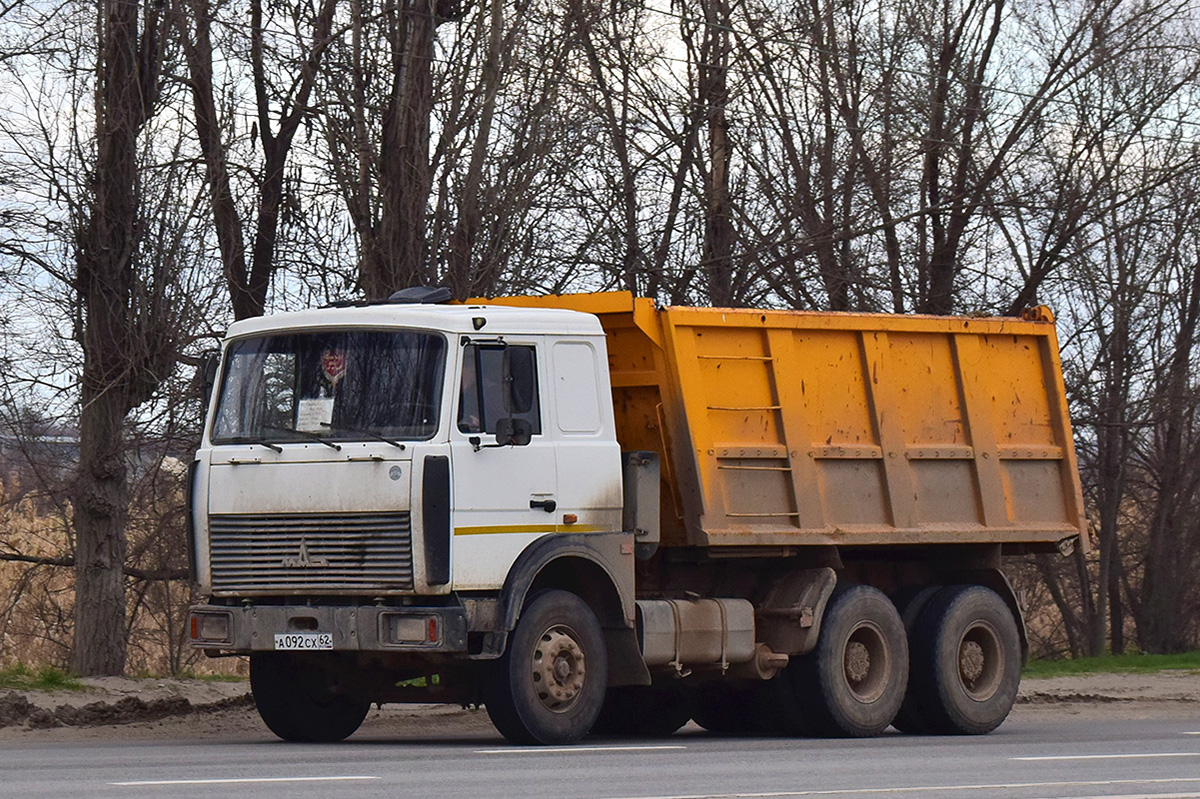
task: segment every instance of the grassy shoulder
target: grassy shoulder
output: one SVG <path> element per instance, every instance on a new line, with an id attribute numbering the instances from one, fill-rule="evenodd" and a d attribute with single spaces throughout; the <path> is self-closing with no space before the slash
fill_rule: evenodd
<path id="1" fill-rule="evenodd" d="M 1023 678 L 1043 678 L 1110 673 L 1153 673 L 1168 670 L 1184 670 L 1200 672 L 1200 651 L 1169 655 L 1134 654 L 1112 655 L 1056 660 L 1031 660 L 1023 671 Z"/>
<path id="2" fill-rule="evenodd" d="M 0 670 L 0 690 L 63 691 L 86 691 L 93 687 L 78 678 L 52 666 L 31 667 L 22 663 Z M 190 680 L 205 683 L 218 683 L 241 684 L 248 682 L 246 675 L 230 674 L 202 674 L 187 672 L 173 678 L 147 672 L 139 672 L 128 675 L 128 680 L 152 682 L 171 679 Z"/>
<path id="3" fill-rule="evenodd" d="M 1023 670 L 1022 677 L 1031 679 L 1084 675 L 1124 673 L 1141 674 L 1172 670 L 1182 670 L 1200 673 L 1200 651 L 1169 655 L 1134 654 L 1112 655 L 1056 660 L 1039 659 L 1031 660 Z M 21 663 L 6 669 L 0 669 L 0 690 L 80 691 L 88 688 L 81 681 L 54 667 L 31 668 Z M 247 681 L 244 676 L 229 674 L 189 674 L 185 678 L 216 683 L 239 683 Z M 424 678 L 409 682 L 424 686 Z M 136 677 L 154 679 L 153 675 L 141 674 Z"/>
<path id="4" fill-rule="evenodd" d="M 22 664 L 17 665 L 0 671 L 0 689 L 51 691 L 60 691 L 83 690 L 87 688 L 80 681 L 57 669 L 49 666 L 35 670 Z"/>

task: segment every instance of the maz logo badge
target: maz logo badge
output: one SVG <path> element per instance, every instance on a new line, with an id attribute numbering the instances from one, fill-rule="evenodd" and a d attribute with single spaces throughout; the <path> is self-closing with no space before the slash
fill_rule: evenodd
<path id="1" fill-rule="evenodd" d="M 306 542 L 302 537 L 298 555 L 294 557 L 289 556 L 282 559 L 281 564 L 284 568 L 304 568 L 329 566 L 327 558 L 317 557 L 310 557 Z"/>

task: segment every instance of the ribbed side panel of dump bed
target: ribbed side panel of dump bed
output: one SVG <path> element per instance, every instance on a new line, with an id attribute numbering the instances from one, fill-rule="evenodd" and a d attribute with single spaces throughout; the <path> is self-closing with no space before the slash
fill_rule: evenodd
<path id="1" fill-rule="evenodd" d="M 663 454 L 663 545 L 897 545 L 953 543 L 1025 544 L 1044 549 L 1085 531 L 1079 480 L 1053 322 L 1003 318 L 966 318 L 664 307 L 625 293 L 501 299 L 506 304 L 564 307 L 597 314 L 606 330 L 618 435 L 624 450 L 656 450 Z"/>

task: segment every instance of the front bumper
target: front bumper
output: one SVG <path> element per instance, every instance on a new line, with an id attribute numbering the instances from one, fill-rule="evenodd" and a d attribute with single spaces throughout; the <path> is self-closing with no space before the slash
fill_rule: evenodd
<path id="1" fill-rule="evenodd" d="M 233 653 L 275 651 L 277 634 L 329 634 L 333 651 L 369 651 L 458 653 L 467 651 L 467 614 L 461 607 L 300 606 L 256 605 L 244 607 L 228 607 L 216 605 L 192 606 L 189 615 L 190 644 L 193 648 Z"/>

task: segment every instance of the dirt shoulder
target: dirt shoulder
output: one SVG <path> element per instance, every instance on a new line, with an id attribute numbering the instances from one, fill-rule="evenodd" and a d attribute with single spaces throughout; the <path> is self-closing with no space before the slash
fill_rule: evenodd
<path id="1" fill-rule="evenodd" d="M 1103 674 L 1023 680 L 1017 706 L 1012 713 L 1014 718 L 1032 717 L 1042 713 L 1054 713 L 1088 717 L 1194 719 L 1200 720 L 1200 672 L 1179 670 L 1158 672 L 1151 674 Z"/>
<path id="2" fill-rule="evenodd" d="M 188 739 L 269 740 L 273 738 L 258 719 L 246 682 L 215 682 L 191 679 L 150 679 L 96 678 L 83 680 L 85 687 L 82 691 L 0 691 L 0 744 L 23 741 L 183 740 Z M 1015 720 L 1068 716 L 1087 718 L 1158 718 L 1200 721 L 1200 672 L 1167 671 L 1154 674 L 1110 674 L 1025 680 L 1011 718 Z M 485 711 L 438 705 L 390 705 L 372 710 L 358 736 L 400 739 L 464 738 L 497 738 Z"/>

